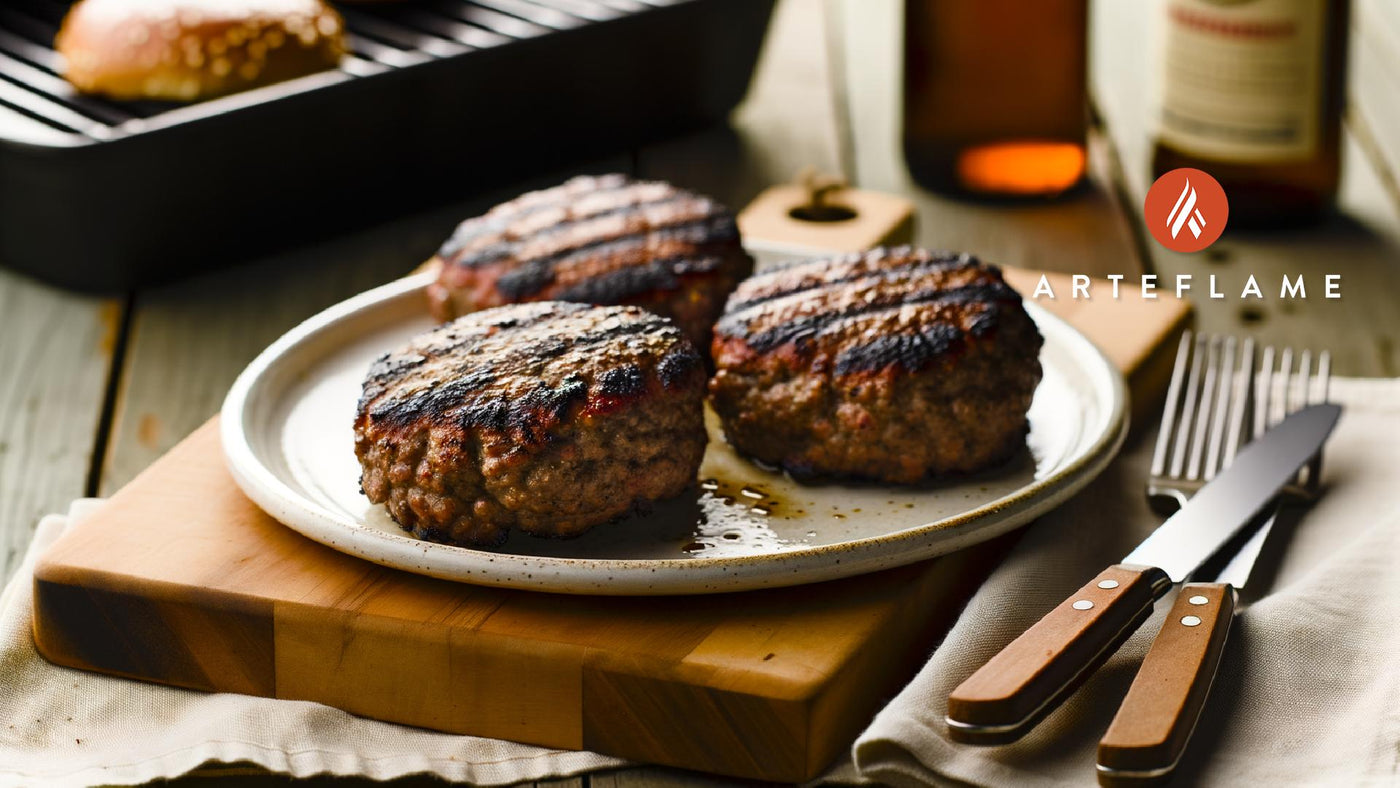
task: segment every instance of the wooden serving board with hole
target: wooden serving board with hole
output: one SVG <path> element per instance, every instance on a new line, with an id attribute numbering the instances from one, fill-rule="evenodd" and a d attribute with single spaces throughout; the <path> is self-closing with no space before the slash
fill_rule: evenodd
<path id="1" fill-rule="evenodd" d="M 35 638 L 42 655 L 59 664 L 195 689 L 317 701 L 364 716 L 417 726 L 563 748 L 588 749 L 626 758 L 750 778 L 793 782 L 814 777 L 847 747 L 879 707 L 908 679 L 1015 535 L 921 564 L 815 586 L 700 597 L 636 598 L 561 596 L 465 585 L 390 570 L 328 549 L 278 524 L 242 495 L 224 466 L 216 425 L 209 422 L 51 547 L 36 570 Z M 1042 302 L 1085 330 L 1127 371 L 1140 399 L 1159 387 L 1157 369 L 1188 314 L 1176 301 L 1070 301 Z M 1038 275 L 1015 271 L 1012 283 L 1030 293 Z"/>

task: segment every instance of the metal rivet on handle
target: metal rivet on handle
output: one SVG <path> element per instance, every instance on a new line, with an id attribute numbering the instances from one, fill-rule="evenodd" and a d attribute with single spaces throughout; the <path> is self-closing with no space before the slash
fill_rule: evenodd
<path id="1" fill-rule="evenodd" d="M 1200 595 L 1194 595 L 1187 600 L 1192 605 L 1196 605 L 1198 606 L 1207 604 L 1209 601 L 1207 597 Z"/>
<path id="2" fill-rule="evenodd" d="M 1093 608 L 1093 602 L 1086 599 L 1082 599 L 1074 602 L 1072 607 L 1077 610 L 1088 610 Z"/>
<path id="3" fill-rule="evenodd" d="M 1201 619 L 1195 616 L 1190 615 L 1182 617 L 1181 622 L 1184 626 L 1191 627 L 1197 626 L 1201 623 Z"/>
<path id="4" fill-rule="evenodd" d="M 1101 581 L 1097 584 L 1100 589 L 1113 589 L 1119 587 L 1119 581 L 1109 579 Z"/>

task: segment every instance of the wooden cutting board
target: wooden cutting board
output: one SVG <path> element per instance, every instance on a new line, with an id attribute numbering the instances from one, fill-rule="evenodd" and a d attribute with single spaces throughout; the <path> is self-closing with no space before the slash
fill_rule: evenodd
<path id="1" fill-rule="evenodd" d="M 576 749 L 736 776 L 781 781 L 811 779 L 833 760 L 913 672 L 1015 535 L 921 564 L 857 578 L 798 588 L 683 598 L 597 598 L 543 594 L 456 584 L 379 567 L 314 543 L 272 520 L 241 494 L 223 465 L 216 423 L 211 421 L 130 483 L 90 518 L 74 526 L 42 557 L 35 573 L 35 639 L 41 653 L 55 663 L 195 689 L 317 701 L 368 717 L 442 730 Z M 1123 300 L 1041 302 L 1084 330 L 1126 371 L 1136 392 L 1158 389 L 1162 360 L 1189 316 L 1184 304 L 1168 299 L 1146 302 L 1128 296 Z M 1030 293 L 1039 275 L 1013 271 L 1012 284 Z"/>

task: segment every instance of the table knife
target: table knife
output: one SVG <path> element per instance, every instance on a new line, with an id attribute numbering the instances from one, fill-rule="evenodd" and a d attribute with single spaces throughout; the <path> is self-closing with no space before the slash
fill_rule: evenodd
<path id="1" fill-rule="evenodd" d="M 961 684 L 948 697 L 946 722 L 951 739 L 972 744 L 1003 744 L 1020 738 L 1066 697 L 1150 616 L 1155 602 L 1270 506 L 1277 494 L 1320 449 L 1340 417 L 1340 406 L 1322 404 L 1300 409 L 1242 449 L 1234 461 L 1118 564 L 1107 568 L 1008 645 Z"/>
<path id="2" fill-rule="evenodd" d="M 1214 681 L 1233 618 L 1239 611 L 1237 591 L 1245 585 L 1278 516 L 1277 506 L 1211 582 L 1198 582 L 1196 577 L 1184 585 L 1098 748 L 1097 768 L 1102 785 L 1146 784 L 1164 778 L 1174 770 L 1189 741 Z"/>

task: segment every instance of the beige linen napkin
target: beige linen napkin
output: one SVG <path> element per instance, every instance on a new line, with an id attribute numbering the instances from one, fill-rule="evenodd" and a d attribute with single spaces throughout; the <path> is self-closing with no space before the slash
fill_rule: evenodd
<path id="1" fill-rule="evenodd" d="M 41 521 L 23 565 L 0 595 L 0 785 L 82 786 L 100 784 L 132 784 L 183 774 L 206 762 L 250 762 L 280 773 L 301 776 L 325 773 L 388 779 L 408 774 L 429 773 L 448 779 L 484 785 L 501 785 L 622 765 L 622 761 L 593 753 L 546 749 L 490 739 L 446 734 L 360 718 L 316 703 L 207 693 L 170 688 L 54 666 L 37 655 L 31 634 L 32 572 L 35 556 L 60 536 L 71 518 L 80 518 L 100 502 L 77 501 L 67 517 L 53 514 Z"/>
<path id="2" fill-rule="evenodd" d="M 1175 785 L 1400 785 L 1400 380 L 1336 380 L 1331 393 L 1347 410 L 1325 453 L 1325 496 L 1290 529 L 1276 533 L 1242 598 L 1251 603 L 1232 629 L 1219 675 Z M 1161 520 L 1148 511 L 1142 495 L 1153 435 L 1137 443 L 1085 492 L 1030 527 L 1009 558 L 982 587 L 915 680 L 884 709 L 856 743 L 853 757 L 862 777 L 896 785 L 955 784 L 1034 786 L 1094 786 L 1095 750 L 1173 598 L 1158 603 L 1158 614 L 1067 702 L 1020 743 L 986 749 L 949 742 L 943 724 L 947 694 L 993 654 L 1105 566 L 1118 560 Z M 832 778 L 851 777 L 851 771 L 837 768 Z"/>

